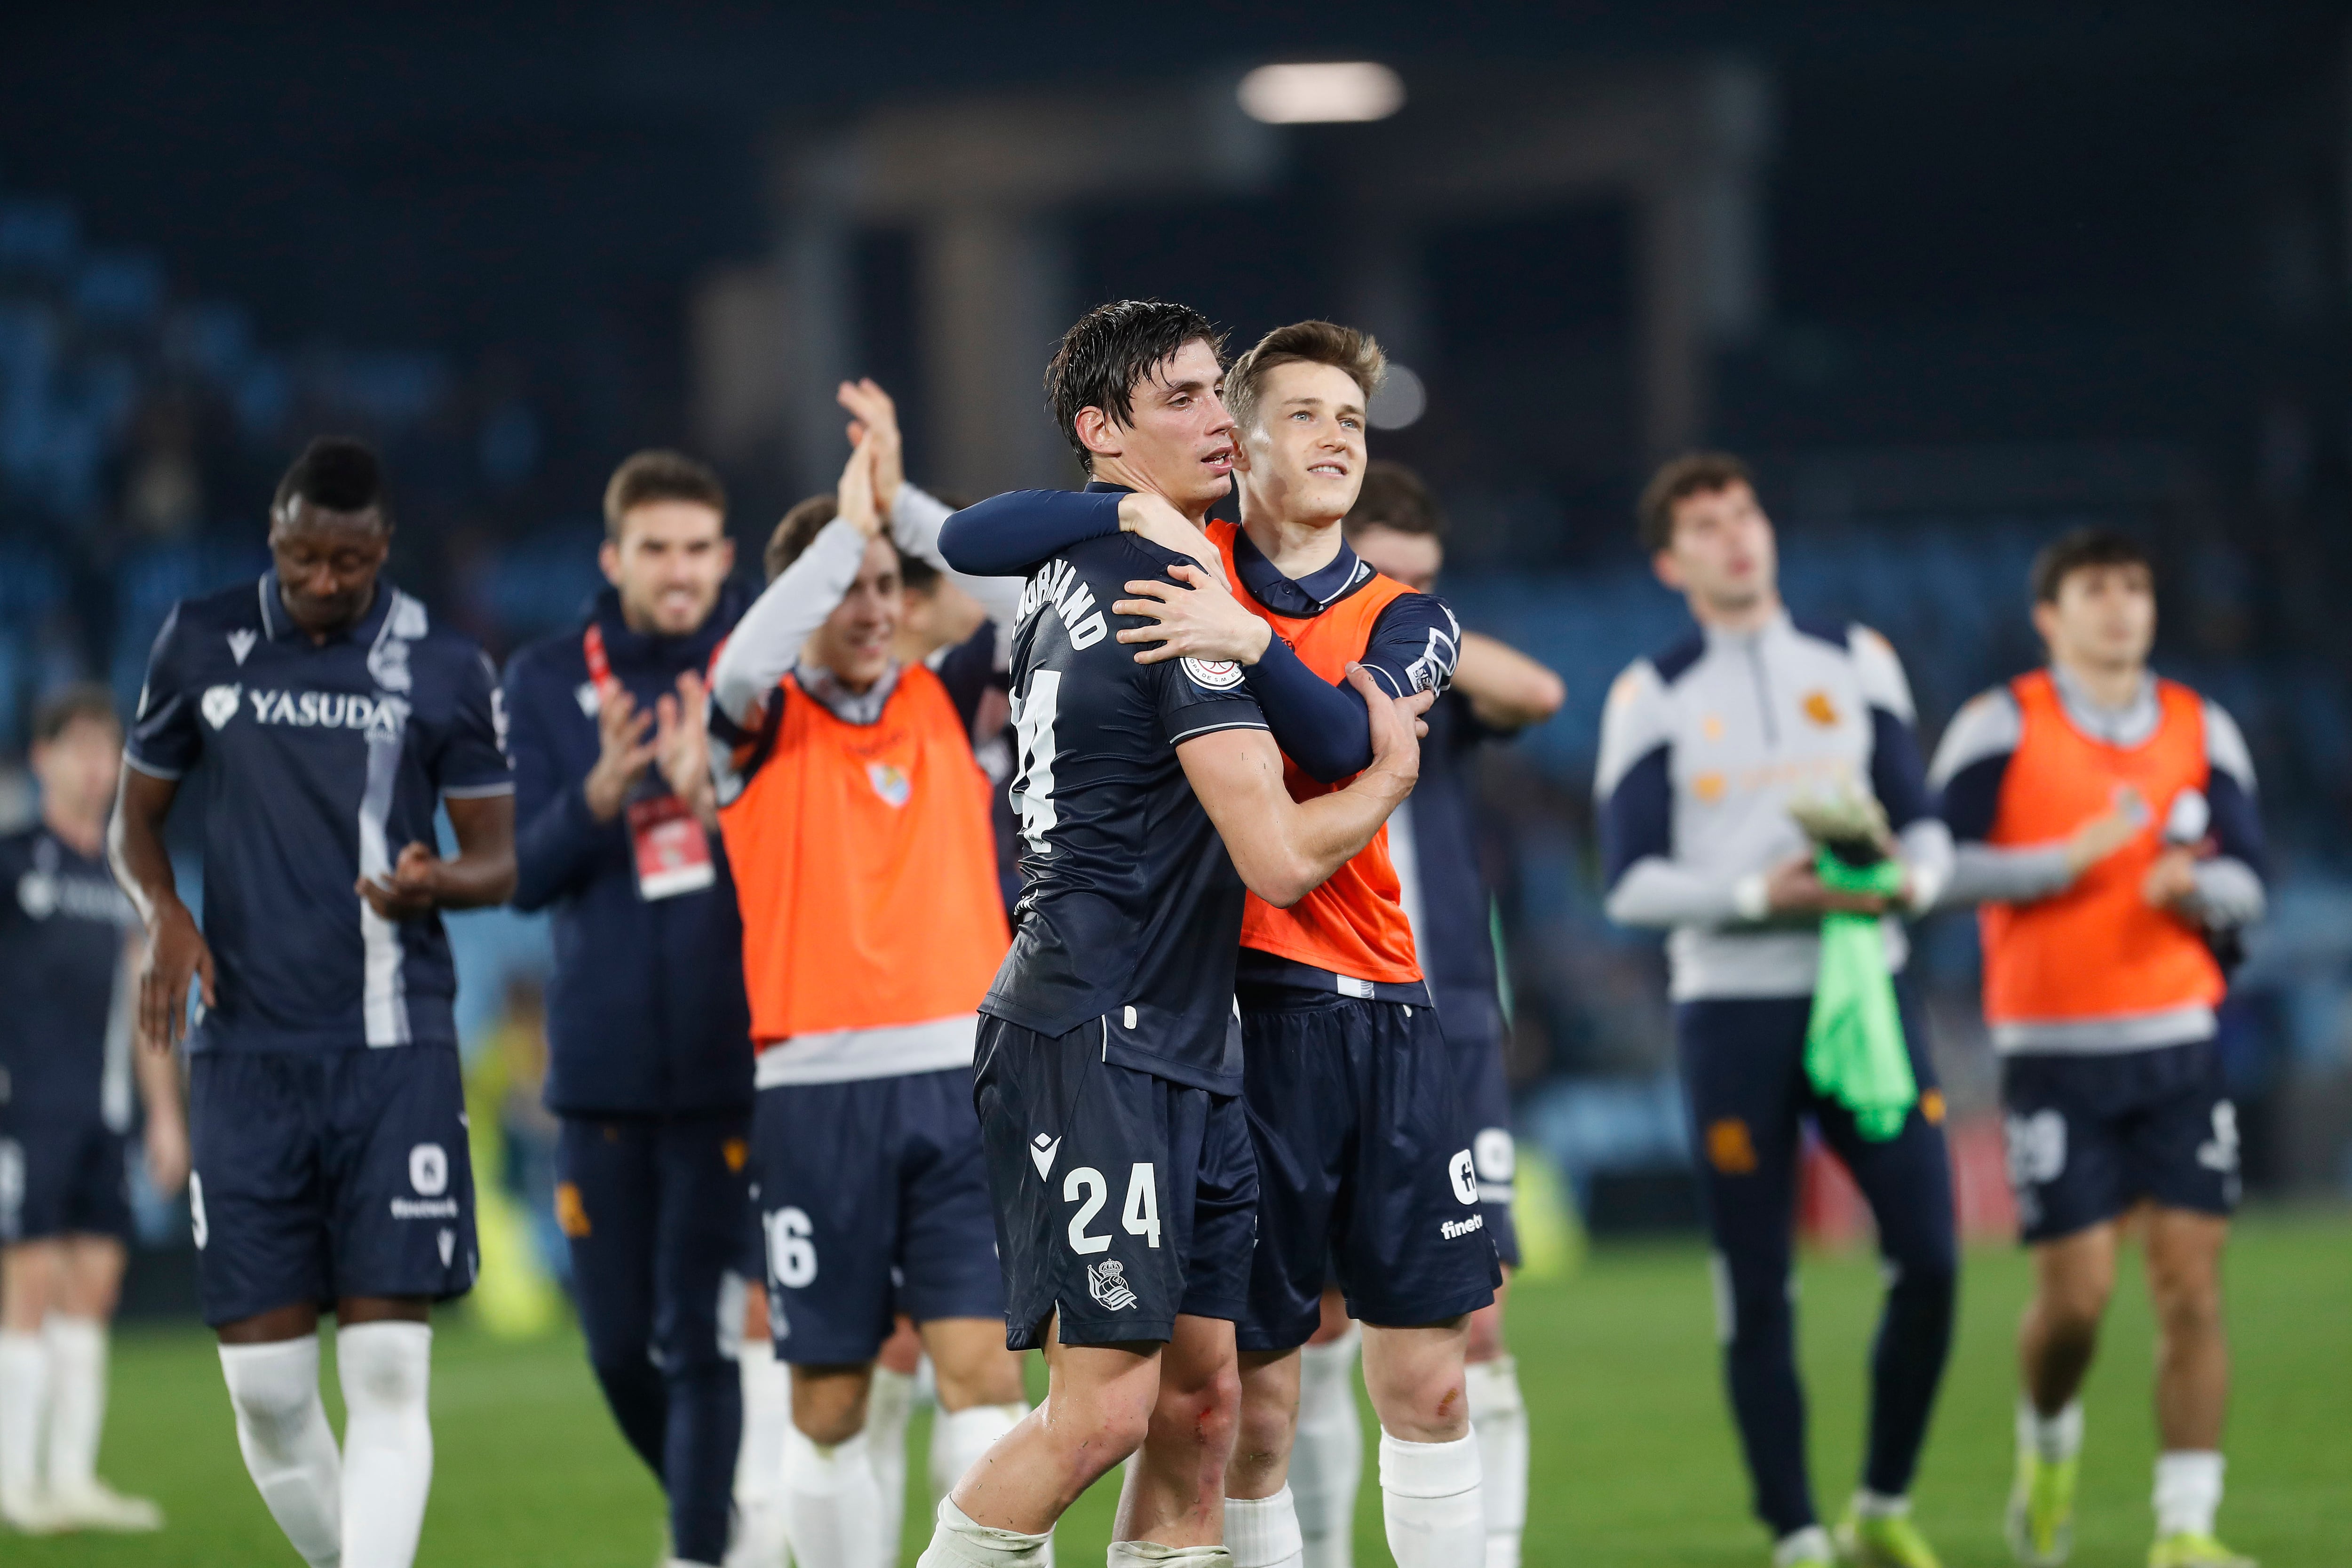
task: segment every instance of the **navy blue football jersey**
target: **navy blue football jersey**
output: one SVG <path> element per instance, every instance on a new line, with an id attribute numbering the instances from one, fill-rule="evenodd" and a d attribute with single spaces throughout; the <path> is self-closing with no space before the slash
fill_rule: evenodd
<path id="1" fill-rule="evenodd" d="M 1129 580 L 1160 575 L 1183 558 L 1127 532 L 1087 540 L 1046 561 L 1028 578 L 1011 644 L 1017 767 L 1010 795 L 1018 818 L 1024 889 L 1015 909 L 1013 943 L 982 1010 L 1053 1037 L 1099 1018 L 1104 1059 L 1220 1094 L 1241 1089 L 1240 1037 L 1233 996 L 1244 886 L 1175 755 L 1181 742 L 1223 729 L 1267 727 L 1237 667 L 1183 658 L 1140 666 L 1112 633 L 1142 621 L 1108 613 Z"/>
<path id="2" fill-rule="evenodd" d="M 319 644 L 295 626 L 280 600 L 274 570 L 255 583 L 179 603 L 158 636 L 126 752 L 131 767 L 183 782 L 204 816 L 204 930 L 216 963 L 216 1002 L 191 1035 L 190 1050 L 287 1051 L 454 1042 L 455 968 L 439 915 L 393 923 L 377 915 L 353 889 L 360 877 L 384 874 L 408 842 L 434 843 L 439 799 L 512 793 L 499 686 L 488 658 L 467 637 L 432 623 L 422 603 L 380 580 L 372 607 L 357 624 Z"/>
<path id="3" fill-rule="evenodd" d="M 86 857 L 38 825 L 0 838 L 0 1103 L 18 1120 L 30 1115 L 88 1118 L 100 1114 L 119 1131 L 131 1119 L 131 1021 L 125 941 L 137 923 L 137 915 L 101 857 Z"/>

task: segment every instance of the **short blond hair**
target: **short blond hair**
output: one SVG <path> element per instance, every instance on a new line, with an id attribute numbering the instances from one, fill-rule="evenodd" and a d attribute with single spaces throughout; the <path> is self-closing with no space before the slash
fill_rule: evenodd
<path id="1" fill-rule="evenodd" d="M 1371 334 L 1325 321 L 1307 321 L 1274 329 L 1235 362 L 1226 375 L 1225 403 L 1237 426 L 1247 426 L 1255 422 L 1266 376 L 1277 366 L 1297 363 L 1325 364 L 1342 370 L 1355 381 L 1368 404 L 1384 379 L 1387 363 L 1382 350 Z"/>

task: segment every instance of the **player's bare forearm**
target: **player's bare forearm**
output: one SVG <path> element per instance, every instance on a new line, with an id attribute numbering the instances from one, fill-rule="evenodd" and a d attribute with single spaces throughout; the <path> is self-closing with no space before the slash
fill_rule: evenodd
<path id="1" fill-rule="evenodd" d="M 446 805 L 460 851 L 457 858 L 438 863 L 433 902 L 442 909 L 460 910 L 501 905 L 513 895 L 517 876 L 514 845 L 514 802 L 510 795 L 446 799 Z"/>
<path id="2" fill-rule="evenodd" d="M 109 826 L 107 846 L 110 863 L 116 879 L 152 932 L 161 908 L 179 903 L 172 864 L 164 843 L 163 827 L 177 793 L 177 782 L 142 773 L 126 765 L 121 772 L 115 809 Z"/>
<path id="3" fill-rule="evenodd" d="M 1473 632 L 1463 633 L 1453 686 L 1467 698 L 1478 720 L 1496 730 L 1514 731 L 1544 721 L 1555 714 L 1566 700 L 1562 679 L 1544 665 L 1493 637 Z"/>

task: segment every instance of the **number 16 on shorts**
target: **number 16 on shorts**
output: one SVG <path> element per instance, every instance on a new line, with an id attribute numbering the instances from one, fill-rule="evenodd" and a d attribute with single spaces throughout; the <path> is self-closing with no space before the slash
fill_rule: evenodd
<path id="1" fill-rule="evenodd" d="M 1063 1184 L 1063 1200 L 1078 1205 L 1068 1223 L 1066 1235 L 1072 1250 L 1080 1255 L 1100 1254 L 1112 1247 L 1110 1235 L 1091 1233 L 1089 1226 L 1108 1203 L 1109 1186 L 1103 1173 L 1092 1166 L 1079 1166 L 1068 1171 Z M 1148 1247 L 1156 1249 L 1162 1244 L 1155 1165 L 1139 1162 L 1131 1166 L 1119 1221 L 1125 1234 L 1147 1238 Z"/>

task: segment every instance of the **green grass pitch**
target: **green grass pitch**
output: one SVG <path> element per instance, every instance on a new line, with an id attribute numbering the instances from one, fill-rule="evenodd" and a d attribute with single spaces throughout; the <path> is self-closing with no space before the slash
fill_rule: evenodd
<path id="1" fill-rule="evenodd" d="M 1752 1522 L 1717 1381 L 1706 1270 L 1695 1245 L 1602 1247 L 1574 1279 L 1518 1289 L 1510 1324 L 1533 1423 L 1533 1472 L 1528 1564 L 1760 1564 L 1769 1560 L 1762 1532 Z M 433 1400 L 439 1457 L 420 1563 L 504 1568 L 649 1568 L 661 1545 L 658 1495 L 606 1417 L 573 1338 L 518 1345 L 496 1343 L 451 1316 L 438 1342 Z M 2272 1568 L 2352 1563 L 2352 1215 L 2257 1215 L 2242 1225 L 2229 1258 L 2229 1306 L 2237 1365 L 2223 1536 Z M 0 1539 L 0 1561 L 16 1568 L 146 1564 L 204 1568 L 296 1563 L 244 1474 L 210 1341 L 194 1330 L 135 1329 L 120 1336 L 104 1470 L 117 1484 L 160 1500 L 172 1523 L 160 1539 Z M 1921 1521 L 1950 1568 L 2006 1563 L 1998 1524 L 2010 1462 L 2011 1331 L 2026 1276 L 2014 1250 L 1990 1247 L 1969 1254 L 1958 1347 L 1916 1495 Z M 2150 1525 L 2149 1317 L 2137 1277 L 2126 1275 L 2088 1394 L 2089 1426 L 2075 1562 L 2086 1568 L 2130 1568 L 2143 1560 Z M 1801 1309 L 1819 1503 L 1833 1515 L 1858 1467 L 1864 1367 L 1877 1280 L 1866 1257 L 1809 1258 Z M 1091 1492 L 1063 1527 L 1058 1558 L 1072 1568 L 1101 1563 L 1112 1501 L 1108 1484 Z M 1386 1568 L 1376 1485 L 1360 1493 L 1357 1563 Z M 910 1505 L 905 1559 L 910 1564 L 929 1532 L 919 1500 Z M 917 1417 L 911 1475 L 920 1479 L 926 1425 Z"/>

